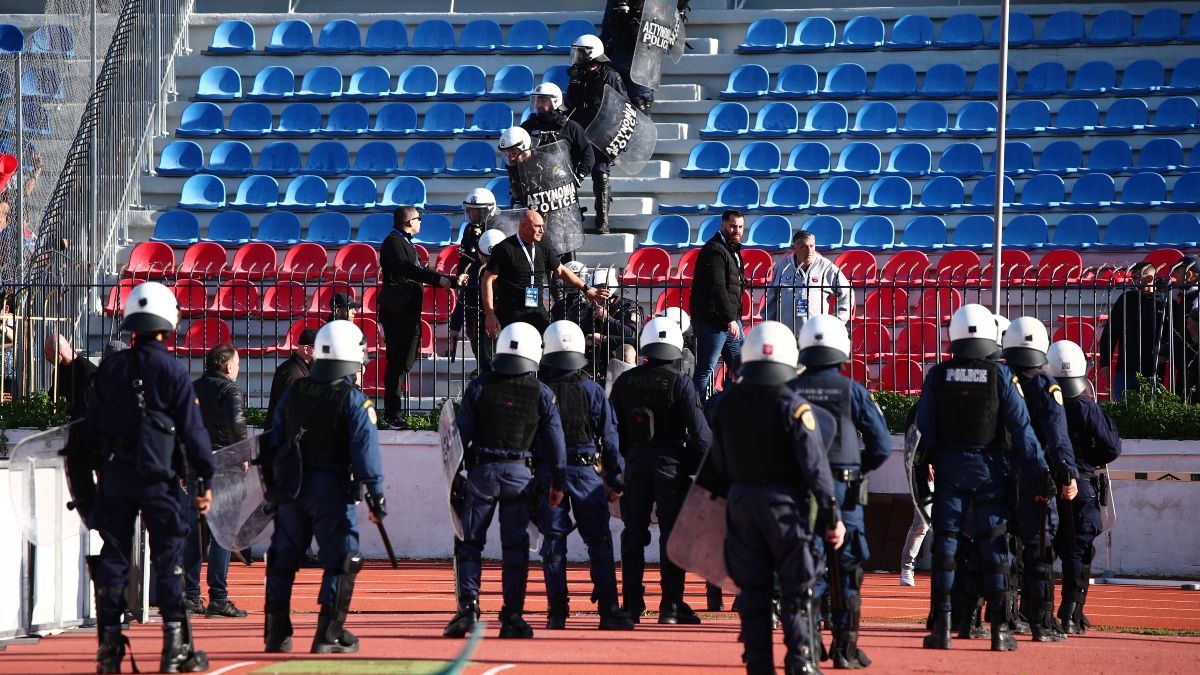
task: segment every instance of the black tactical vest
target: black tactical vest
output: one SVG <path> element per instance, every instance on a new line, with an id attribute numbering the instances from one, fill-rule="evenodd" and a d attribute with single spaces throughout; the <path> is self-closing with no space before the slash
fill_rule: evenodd
<path id="1" fill-rule="evenodd" d="M 540 383 L 535 379 L 526 375 L 511 376 L 493 372 L 483 385 L 476 412 L 477 423 L 472 441 L 473 446 L 518 453 L 530 452 L 537 433 L 540 420 Z"/>
<path id="2" fill-rule="evenodd" d="M 617 411 L 628 436 L 635 443 L 679 444 L 686 439 L 686 427 L 675 405 L 674 390 L 678 372 L 673 365 L 657 365 L 643 364 L 632 369 L 622 376 L 622 388 L 620 392 L 621 410 Z"/>
<path id="3" fill-rule="evenodd" d="M 569 70 L 570 79 L 566 94 L 567 106 L 573 108 L 572 118 L 586 130 L 594 119 L 600 108 L 604 95 L 607 76 L 612 69 L 602 62 L 597 68 L 591 70 L 578 66 L 572 66 Z"/>
<path id="4" fill-rule="evenodd" d="M 595 439 L 595 432 L 588 397 L 582 383 L 586 377 L 582 371 L 577 370 L 561 378 L 541 380 L 555 393 L 567 447 L 587 444 Z"/>
<path id="5" fill-rule="evenodd" d="M 793 485 L 799 485 L 802 481 L 800 469 L 794 454 L 790 431 L 785 427 L 779 411 L 781 397 L 788 391 L 787 384 L 770 387 L 739 382 L 726 390 L 720 405 L 719 417 L 724 458 L 730 480 L 735 483 Z"/>
<path id="6" fill-rule="evenodd" d="M 999 365 L 992 361 L 957 358 L 935 366 L 931 384 L 937 407 L 939 445 L 1002 448 L 1003 429 L 999 429 Z"/>
<path id="7" fill-rule="evenodd" d="M 790 387 L 811 403 L 831 413 L 836 419 L 838 423 L 837 433 L 829 451 L 829 460 L 831 465 L 857 465 L 861 463 L 858 432 L 852 417 L 852 404 L 851 400 L 852 382 L 849 378 L 839 375 L 835 377 L 818 377 L 802 374 L 790 383 Z"/>
<path id="8" fill-rule="evenodd" d="M 332 466 L 349 466 L 351 462 L 349 447 L 349 434 L 343 419 L 343 412 L 346 400 L 354 387 L 346 378 L 340 378 L 332 382 L 319 382 L 307 377 L 293 384 L 290 388 L 284 412 L 288 439 L 294 438 L 301 428 L 306 429 L 300 444 L 302 459 L 305 464 Z"/>

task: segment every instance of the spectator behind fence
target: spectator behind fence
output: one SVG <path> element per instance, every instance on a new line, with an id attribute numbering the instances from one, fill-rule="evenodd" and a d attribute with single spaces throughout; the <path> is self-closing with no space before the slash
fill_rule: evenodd
<path id="1" fill-rule="evenodd" d="M 1200 382 L 1200 357 L 1197 313 L 1200 309 L 1200 258 L 1193 255 L 1186 255 L 1171 269 L 1175 286 L 1171 292 L 1168 307 L 1171 331 L 1170 350 L 1167 360 L 1174 372 L 1174 392 L 1185 400 L 1194 402 L 1197 398 L 1197 389 Z"/>
<path id="2" fill-rule="evenodd" d="M 348 293 L 337 293 L 332 296 L 330 303 L 330 314 L 327 321 L 341 320 L 354 321 L 358 309 L 362 307 L 362 303 L 354 301 Z"/>
<path id="3" fill-rule="evenodd" d="M 724 355 L 729 381 L 739 368 L 742 331 L 740 321 L 743 311 L 743 295 L 746 285 L 741 254 L 741 242 L 744 230 L 744 215 L 738 209 L 728 209 L 722 215 L 721 228 L 702 248 L 697 258 L 689 310 L 696 338 L 696 369 L 693 379 L 702 402 L 708 398 L 708 385 L 720 355 Z"/>
<path id="4" fill-rule="evenodd" d="M 98 368 L 86 358 L 78 355 L 64 335 L 55 333 L 47 336 L 44 344 L 46 361 L 51 364 L 56 364 L 56 392 L 51 392 L 52 397 L 65 398 L 69 405 L 69 413 L 72 420 L 81 419 L 86 411 L 86 397 L 93 378 Z"/>
<path id="5" fill-rule="evenodd" d="M 106 343 L 101 354 L 101 361 L 115 353 L 126 350 L 129 348 L 127 343 L 119 340 L 113 340 Z"/>
<path id="6" fill-rule="evenodd" d="M 13 311 L 13 295 L 7 292 L 0 295 L 0 360 L 2 360 L 2 381 L 0 381 L 0 401 L 5 402 L 11 401 L 16 381 L 16 371 L 14 361 L 15 327 L 15 319 Z"/>
<path id="7" fill-rule="evenodd" d="M 636 360 L 638 334 L 642 324 L 640 309 L 636 303 L 620 295 L 618 275 L 613 268 L 597 268 L 588 277 L 586 268 L 580 262 L 567 263 L 567 268 L 581 277 L 586 277 L 591 288 L 610 292 L 610 296 L 598 304 L 591 302 L 583 292 L 578 290 L 568 291 L 562 299 L 555 302 L 551 308 L 551 315 L 556 320 L 569 320 L 579 325 L 585 336 L 586 346 L 585 353 L 596 379 L 603 378 L 606 365 L 611 358 L 633 364 Z"/>
<path id="8" fill-rule="evenodd" d="M 816 250 L 815 235 L 807 230 L 798 230 L 792 238 L 792 256 L 777 266 L 767 291 L 764 319 L 782 322 L 798 335 L 805 322 L 814 315 L 832 314 L 846 324 L 851 318 L 854 305 L 853 293 L 849 281 L 835 265 Z"/>
<path id="9" fill-rule="evenodd" d="M 270 430 L 270 424 L 273 419 L 277 403 L 282 394 L 295 382 L 308 376 L 310 365 L 313 360 L 313 353 L 316 330 L 307 327 L 299 336 L 296 350 L 290 357 L 277 367 L 274 373 L 271 385 L 268 408 L 264 426 L 264 435 Z"/>
<path id="10" fill-rule="evenodd" d="M 211 440 L 214 454 L 222 452 L 223 448 L 248 438 L 242 393 L 236 382 L 240 369 L 240 358 L 235 346 L 224 342 L 212 348 L 206 355 L 204 374 L 192 383 L 199 405 L 202 420 Z M 214 537 L 208 536 L 208 557 L 207 580 L 209 591 L 209 602 L 206 608 L 200 596 L 201 548 L 203 544 L 198 524 L 199 512 L 194 506 L 188 506 L 190 531 L 184 547 L 185 593 L 185 608 L 191 614 L 204 614 L 209 617 L 241 618 L 247 616 L 247 612 L 238 608 L 229 600 L 227 592 L 227 576 L 231 553 L 220 546 Z M 189 494 L 196 494 L 196 475 L 189 470 L 186 478 Z"/>
<path id="11" fill-rule="evenodd" d="M 1131 282 L 1137 287 L 1121 294 L 1110 309 L 1108 320 L 1101 335 L 1098 348 L 1101 375 L 1110 380 L 1112 401 L 1122 401 L 1127 391 L 1138 389 L 1137 375 L 1141 375 L 1155 384 L 1165 375 L 1165 364 L 1160 354 L 1164 338 L 1164 301 L 1155 285 L 1156 269 L 1152 263 L 1142 261 L 1130 267 Z M 1115 368 L 1109 368 L 1115 357 Z"/>

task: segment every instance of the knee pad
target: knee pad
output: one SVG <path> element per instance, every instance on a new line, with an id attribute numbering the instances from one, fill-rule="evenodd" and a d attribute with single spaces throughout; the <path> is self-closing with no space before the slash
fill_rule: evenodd
<path id="1" fill-rule="evenodd" d="M 954 556 L 946 555 L 934 555 L 932 558 L 932 569 L 935 571 L 955 571 L 957 568 L 956 560 Z"/>
<path id="2" fill-rule="evenodd" d="M 358 551 L 354 551 L 347 554 L 343 564 L 342 570 L 344 574 L 352 574 L 356 575 L 363 567 L 365 563 L 363 558 Z"/>

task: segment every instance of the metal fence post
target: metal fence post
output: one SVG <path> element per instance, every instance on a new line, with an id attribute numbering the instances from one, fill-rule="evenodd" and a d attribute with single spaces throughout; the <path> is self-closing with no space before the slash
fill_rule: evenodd
<path id="1" fill-rule="evenodd" d="M 18 279 L 23 273 L 25 268 L 24 205 L 25 184 L 24 179 L 25 162 L 24 151 L 24 120 L 22 70 L 22 52 L 16 52 L 15 60 L 14 92 L 15 96 L 16 146 L 15 154 L 17 159 L 16 183 L 16 213 L 15 224 L 17 228 L 16 238 L 18 250 L 17 254 L 18 264 Z"/>
<path id="2" fill-rule="evenodd" d="M 1005 176 L 1006 112 L 1009 22 L 1009 0 L 1001 0 L 1000 14 L 999 59 L 997 109 L 998 111 L 996 151 L 994 156 L 996 173 L 995 178 L 994 215 L 993 297 L 992 307 L 994 313 L 1000 313 L 1000 299 L 1004 274 L 1002 260 L 1003 236 L 1003 207 Z"/>

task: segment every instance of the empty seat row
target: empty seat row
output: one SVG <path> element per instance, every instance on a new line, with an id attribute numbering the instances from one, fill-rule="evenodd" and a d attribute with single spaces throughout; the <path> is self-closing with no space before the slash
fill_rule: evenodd
<path id="1" fill-rule="evenodd" d="M 63 97 L 62 77 L 58 70 L 52 67 L 44 66 L 34 66 L 24 70 L 21 80 L 21 94 L 23 99 L 27 101 L 60 101 Z M 11 73 L 5 70 L 0 70 L 0 102 L 10 98 L 15 94 L 14 81 Z"/>
<path id="2" fill-rule="evenodd" d="M 536 19 L 521 20 L 513 24 L 505 43 L 499 24 L 489 19 L 474 20 L 464 26 L 456 45 L 454 27 L 443 19 L 432 19 L 421 22 L 413 31 L 411 44 L 406 24 L 394 19 L 381 19 L 369 24 L 364 38 L 359 24 L 347 19 L 334 20 L 324 25 L 317 36 L 315 44 L 312 27 L 306 21 L 293 19 L 281 22 L 273 28 L 270 42 L 264 46 L 264 51 L 277 54 L 315 53 L 439 53 L 443 52 L 482 53 L 498 51 L 513 53 L 534 53 L 540 51 L 566 53 L 578 36 L 596 34 L 595 26 L 589 20 L 573 19 L 560 25 L 552 42 L 545 22 Z M 242 19 L 222 22 L 216 29 L 208 52 L 217 54 L 254 52 L 256 48 L 254 27 Z"/>
<path id="3" fill-rule="evenodd" d="M 447 167 L 444 149 L 440 144 L 430 141 L 415 144 L 403 153 L 404 163 L 400 164 L 397 149 L 388 141 L 374 141 L 359 147 L 351 167 L 348 148 L 341 141 L 325 141 L 315 144 L 308 152 L 302 169 L 300 152 L 296 145 L 287 141 L 274 141 L 260 150 L 257 167 L 252 166 L 252 150 L 242 141 L 225 141 L 214 147 L 205 166 L 203 149 L 193 141 L 182 140 L 170 143 L 161 153 L 157 171 L 161 175 L 188 176 L 203 173 L 222 175 L 261 174 L 275 176 L 287 176 L 303 173 L 324 176 L 351 174 L 367 176 L 401 175 L 432 175 L 440 172 L 452 176 L 485 176 L 506 171 L 498 165 L 496 148 L 491 142 L 477 140 L 465 142 L 454 151 L 453 165 Z"/>
<path id="4" fill-rule="evenodd" d="M 957 14 L 946 18 L 936 39 L 932 19 L 923 15 L 905 15 L 892 24 L 891 39 L 886 39 L 883 21 L 873 16 L 856 16 L 846 23 L 838 42 L 834 22 L 827 17 L 809 17 L 798 23 L 789 42 L 786 23 L 775 17 L 755 20 L 747 29 L 745 40 L 737 49 L 743 53 L 771 52 L 785 49 L 793 51 L 818 51 L 833 48 L 845 50 L 906 49 L 938 48 L 957 49 L 999 45 L 1001 19 L 993 20 L 988 37 L 984 36 L 983 21 L 975 14 Z M 1177 40 L 1200 43 L 1200 20 L 1194 15 L 1185 33 L 1180 12 L 1172 8 L 1157 8 L 1142 16 L 1138 32 L 1134 34 L 1132 17 L 1126 10 L 1108 10 L 1094 18 L 1091 33 L 1085 33 L 1085 19 L 1079 12 L 1068 10 L 1058 12 L 1046 19 L 1041 36 L 1035 39 L 1033 19 L 1023 12 L 1010 12 L 1009 46 L 1061 46 L 1075 43 L 1096 44 L 1113 44 L 1123 42 L 1151 44 Z"/>
<path id="5" fill-rule="evenodd" d="M 202 242 L 189 246 L 177 267 L 174 250 L 166 243 L 149 241 L 140 243 L 131 251 L 129 261 L 122 273 L 124 277 L 148 279 L 175 277 L 211 278 L 220 276 L 245 279 L 292 278 L 297 280 L 329 278 L 342 281 L 362 281 L 376 279 L 379 273 L 379 254 L 373 246 L 363 243 L 350 243 L 339 249 L 330 263 L 326 249 L 319 244 L 302 242 L 290 248 L 284 253 L 265 243 L 253 242 L 240 246 L 230 261 L 224 247 L 214 242 Z"/>
<path id="6" fill-rule="evenodd" d="M 535 85 L 533 71 L 526 65 L 512 64 L 503 67 L 496 73 L 490 91 L 484 70 L 477 65 L 459 65 L 446 74 L 443 89 L 438 92 L 438 74 L 431 66 L 413 65 L 401 73 L 393 91 L 391 76 L 386 68 L 376 65 L 364 66 L 354 71 L 344 89 L 341 72 L 333 66 L 317 66 L 306 72 L 297 90 L 295 74 L 287 66 L 273 65 L 262 69 L 255 76 L 251 90 L 243 93 L 240 73 L 229 66 L 214 66 L 202 72 L 195 97 L 199 100 L 227 100 L 243 98 L 256 100 L 311 99 L 315 100 L 335 98 L 369 100 L 388 98 L 410 99 L 445 98 L 462 99 L 489 98 L 513 100 L 528 97 Z"/>
<path id="7" fill-rule="evenodd" d="M 492 102 L 481 104 L 473 114 L 468 126 L 464 109 L 455 102 L 439 103 L 429 107 L 419 124 L 416 109 L 409 103 L 389 103 L 381 107 L 372 120 L 366 105 L 354 102 L 340 103 L 332 108 L 324 121 L 320 109 L 313 103 L 292 103 L 282 110 L 276 123 L 269 107 L 261 103 L 242 103 L 233 108 L 227 125 L 224 120 L 223 111 L 217 103 L 197 102 L 190 105 L 183 111 L 176 136 L 209 136 L 222 134 L 241 137 L 255 137 L 267 135 L 296 136 L 320 135 L 346 137 L 361 135 L 396 137 L 411 135 L 438 137 L 460 135 L 483 137 L 495 137 L 514 124 L 514 112 L 508 103 Z"/>
<path id="8" fill-rule="evenodd" d="M 74 34 L 68 26 L 60 24 L 48 24 L 38 27 L 27 39 L 20 27 L 10 24 L 0 24 L 0 54 L 13 54 L 22 52 L 27 55 L 60 58 L 73 57 L 75 53 L 75 45 Z"/>
<path id="9" fill-rule="evenodd" d="M 199 220 L 192 212 L 180 210 L 172 210 L 161 214 L 155 224 L 155 231 L 150 240 L 176 246 L 186 246 L 202 241 L 213 242 L 226 246 L 238 246 L 251 242 L 260 242 L 279 247 L 295 245 L 302 242 L 316 243 L 328 247 L 344 246 L 351 243 L 351 221 L 345 214 L 336 212 L 321 213 L 313 218 L 302 236 L 302 226 L 299 217 L 289 211 L 278 211 L 265 214 L 255 231 L 248 215 L 238 211 L 225 211 L 216 214 L 210 222 L 204 237 L 201 237 Z M 446 216 L 435 213 L 423 214 L 421 232 L 412 238 L 416 244 L 437 248 L 450 245 L 454 240 L 451 222 Z M 386 213 L 374 213 L 366 215 L 359 223 L 352 241 L 371 244 L 380 244 L 393 229 L 393 215 Z"/>

